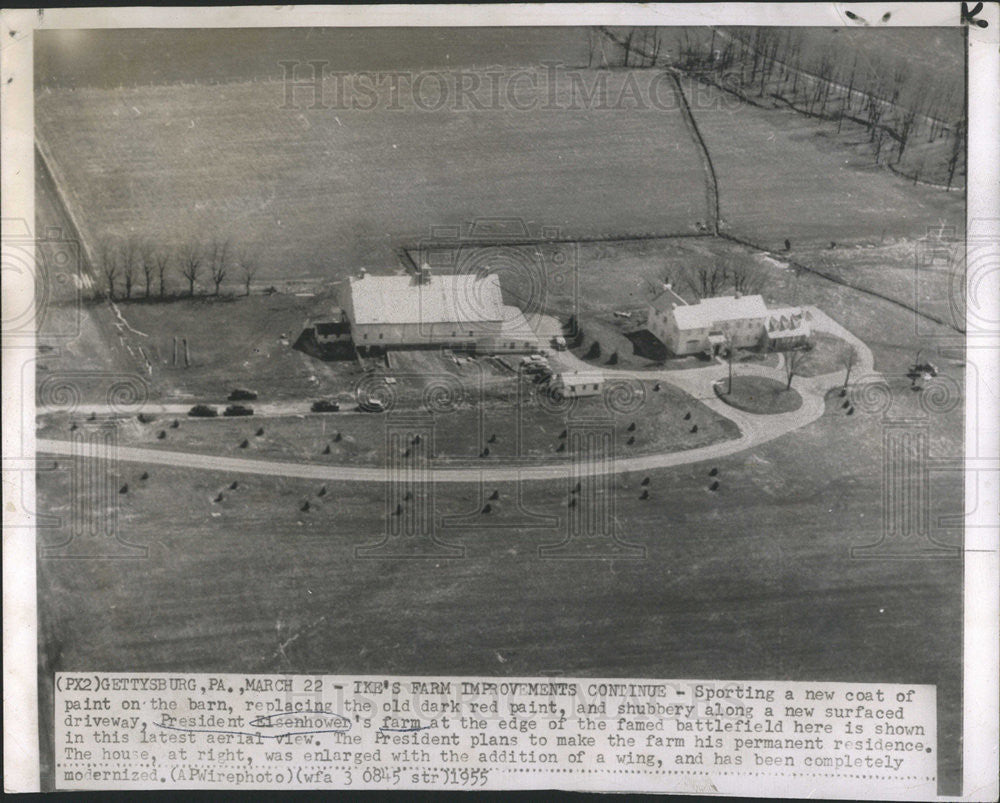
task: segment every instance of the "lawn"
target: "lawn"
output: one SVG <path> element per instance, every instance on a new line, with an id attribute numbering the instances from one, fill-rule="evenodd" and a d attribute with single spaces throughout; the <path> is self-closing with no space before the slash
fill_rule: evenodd
<path id="1" fill-rule="evenodd" d="M 389 85 L 380 85 L 374 110 L 337 108 L 333 78 L 323 90 L 331 108 L 310 109 L 311 97 L 301 101 L 301 108 L 284 108 L 284 86 L 280 81 L 113 89 L 42 90 L 36 98 L 36 130 L 52 152 L 70 204 L 79 212 L 91 241 L 105 233 L 135 232 L 160 243 L 181 246 L 190 238 L 231 237 L 234 248 L 256 251 L 261 278 L 316 276 L 334 278 L 363 265 L 382 269 L 398 264 L 394 248 L 421 243 L 437 227 L 463 227 L 480 218 L 515 218 L 525 222 L 538 238 L 541 226 L 557 230 L 562 237 L 659 234 L 692 231 L 696 221 L 706 219 L 704 175 L 696 148 L 679 112 L 645 107 L 587 109 L 567 72 L 559 72 L 551 105 L 545 81 L 522 79 L 513 98 L 526 112 L 504 102 L 497 109 L 453 108 L 451 101 L 436 111 L 435 81 L 420 84 L 419 104 L 393 101 Z M 606 78 L 612 105 L 630 74 L 642 94 L 647 91 L 653 72 L 582 72 L 584 84 Z"/>
<path id="2" fill-rule="evenodd" d="M 262 391 L 262 400 L 303 399 L 333 395 L 351 390 L 361 370 L 351 361 L 321 361 L 294 347 L 312 316 L 327 318 L 337 302 L 333 292 L 305 296 L 283 293 L 214 297 L 179 298 L 170 301 L 144 300 L 117 304 L 132 331 L 126 334 L 135 349 L 143 348 L 153 369 L 148 378 L 153 387 L 153 397 L 163 401 L 222 401 L 234 387 L 246 387 Z M 190 365 L 184 363 L 183 339 L 187 340 Z M 174 359 L 174 337 L 178 340 L 176 363 Z"/>
<path id="3" fill-rule="evenodd" d="M 834 373 L 839 375 L 843 379 L 847 366 L 847 355 L 852 346 L 845 341 L 826 332 L 814 332 L 810 340 L 811 348 L 803 354 L 796 365 L 796 376 L 811 377 Z M 853 367 L 857 366 L 858 358 L 853 357 Z"/>
<path id="4" fill-rule="evenodd" d="M 802 404 L 802 398 L 794 388 L 788 388 L 786 384 L 766 377 L 742 375 L 735 375 L 730 386 L 728 379 L 721 380 L 713 386 L 716 394 L 722 401 L 737 409 L 755 414 L 768 415 L 790 412 L 798 409 Z"/>

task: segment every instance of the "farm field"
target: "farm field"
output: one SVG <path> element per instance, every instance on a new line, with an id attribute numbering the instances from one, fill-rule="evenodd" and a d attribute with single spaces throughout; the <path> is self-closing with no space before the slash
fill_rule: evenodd
<path id="1" fill-rule="evenodd" d="M 962 569 L 960 559 L 901 561 L 851 556 L 850 548 L 876 542 L 881 528 L 881 415 L 861 413 L 847 420 L 834 400 L 820 421 L 755 451 L 718 461 L 720 490 L 709 493 L 708 463 L 653 472 L 649 500 L 639 500 L 641 476 L 620 474 L 612 480 L 619 534 L 646 549 L 644 560 L 540 560 L 537 548 L 563 538 L 567 486 L 559 482 L 524 484 L 519 508 L 514 487 L 446 486 L 435 489 L 437 514 L 464 517 L 456 527 L 437 526 L 438 537 L 465 548 L 463 558 L 414 561 L 400 558 L 356 559 L 354 549 L 381 540 L 386 499 L 381 485 L 330 483 L 321 499 L 317 483 L 153 467 L 143 483 L 140 465 L 122 465 L 120 478 L 136 488 L 120 498 L 120 533 L 150 549 L 147 559 L 128 561 L 39 560 L 40 608 L 48 668 L 165 671 L 181 666 L 191 671 L 456 673 L 526 675 L 549 671 L 596 676 L 774 678 L 938 684 L 944 786 L 957 778 L 961 676 L 952 657 L 961 649 Z M 66 472 L 41 472 L 38 493 L 44 510 L 66 516 Z M 935 516 L 961 511 L 961 477 L 949 472 L 934 479 Z M 476 513 L 493 489 L 501 495 L 489 517 Z M 525 526 L 528 514 L 557 516 L 556 523 Z M 222 490 L 227 498 L 218 506 L 211 501 Z"/>
<path id="2" fill-rule="evenodd" d="M 573 67 L 587 64 L 587 29 L 581 27 L 548 27 L 400 28 L 231 28 L 226 31 L 226 47 L 220 47 L 218 29 L 186 29 L 181 37 L 173 29 L 117 30 L 39 30 L 35 43 L 35 79 L 37 87 L 117 87 L 155 84 L 190 83 L 219 83 L 283 77 L 282 61 L 322 61 L 335 71 L 376 71 L 471 67 L 487 68 L 499 64 L 511 66 L 536 66 L 549 59 Z"/>
<path id="3" fill-rule="evenodd" d="M 716 170 L 723 228 L 773 249 L 780 249 L 787 237 L 794 246 L 802 242 L 845 243 L 884 237 L 886 232 L 897 238 L 916 238 L 925 235 L 930 227 L 945 225 L 964 227 L 964 194 L 918 185 L 875 166 L 847 145 L 839 141 L 833 124 L 822 124 L 792 111 L 761 109 L 744 103 L 734 107 L 722 91 L 689 80 L 684 86 L 706 98 L 692 109 Z"/>
<path id="4" fill-rule="evenodd" d="M 478 218 L 515 217 L 534 227 L 555 227 L 564 238 L 693 232 L 695 222 L 707 219 L 703 167 L 675 101 L 672 110 L 612 106 L 630 75 L 641 93 L 648 92 L 654 72 L 601 72 L 608 82 L 609 109 L 589 109 L 574 97 L 574 73 L 559 72 L 554 102 L 568 109 L 545 108 L 551 99 L 525 80 L 510 91 L 518 105 L 536 107 L 523 112 L 505 102 L 499 109 L 451 108 L 430 111 L 441 99 L 432 80 L 417 84 L 418 94 L 379 86 L 373 110 L 338 108 L 334 78 L 325 81 L 322 99 L 329 108 L 311 109 L 313 97 L 304 97 L 287 109 L 282 82 L 237 83 L 218 86 L 164 86 L 117 89 L 42 90 L 36 97 L 36 130 L 52 154 L 69 199 L 93 243 L 104 234 L 137 234 L 179 248 L 191 238 L 231 237 L 234 249 L 251 249 L 258 257 L 261 279 L 322 275 L 329 281 L 363 265 L 382 269 L 398 265 L 394 248 L 426 239 L 434 227 L 461 227 Z M 662 82 L 656 91 L 669 97 L 670 86 Z"/>

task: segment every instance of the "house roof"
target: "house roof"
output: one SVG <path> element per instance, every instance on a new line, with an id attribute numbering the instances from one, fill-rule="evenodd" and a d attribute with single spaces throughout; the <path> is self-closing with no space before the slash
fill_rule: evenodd
<path id="1" fill-rule="evenodd" d="M 558 375 L 557 380 L 567 385 L 574 385 L 595 383 L 599 384 L 604 382 L 604 376 L 600 371 L 584 372 L 574 371 L 572 372 L 563 372 Z"/>
<path id="2" fill-rule="evenodd" d="M 674 315 L 678 328 L 682 330 L 708 328 L 716 322 L 745 319 L 763 319 L 769 314 L 762 296 L 758 295 L 737 296 L 725 296 L 706 298 L 695 304 L 674 308 Z"/>
<path id="3" fill-rule="evenodd" d="M 665 285 L 664 290 L 650 301 L 651 306 L 661 312 L 665 312 L 677 306 L 682 306 L 687 305 L 685 299 L 675 292 L 669 285 Z"/>
<path id="4" fill-rule="evenodd" d="M 771 339 L 794 337 L 811 334 L 811 328 L 805 319 L 804 311 L 800 308 L 785 307 L 769 310 L 769 316 L 767 322 L 767 331 Z"/>
<path id="5" fill-rule="evenodd" d="M 502 299 L 498 277 L 494 274 L 484 275 L 433 275 L 427 283 L 420 283 L 415 275 L 369 276 L 350 279 L 349 286 L 352 302 L 354 324 L 370 324 L 445 323 L 468 324 L 479 322 L 499 322 L 503 319 Z"/>

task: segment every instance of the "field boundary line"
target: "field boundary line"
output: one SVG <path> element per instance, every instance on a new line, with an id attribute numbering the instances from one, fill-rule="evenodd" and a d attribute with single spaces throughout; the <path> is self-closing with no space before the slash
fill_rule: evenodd
<path id="1" fill-rule="evenodd" d="M 37 129 L 34 138 L 35 151 L 39 156 L 52 189 L 54 201 L 62 208 L 66 218 L 74 229 L 72 233 L 80 244 L 89 273 L 93 274 L 96 265 L 89 241 L 83 235 L 82 225 L 62 188 L 59 178 L 59 172 L 54 159 Z M 91 279 L 97 280 L 97 276 L 91 275 Z"/>
<path id="2" fill-rule="evenodd" d="M 646 241 L 680 238 L 703 238 L 712 236 L 711 232 L 683 232 L 681 233 L 658 233 L 627 235 L 613 234 L 615 235 L 585 237 L 531 238 L 476 238 L 452 240 L 429 241 L 427 246 L 432 248 L 443 247 L 451 243 L 458 247 L 467 246 L 480 247 L 523 246 L 553 244 L 565 244 L 584 243 L 591 244 Z M 412 256 L 409 252 L 421 246 L 407 246 L 400 250 L 407 252 L 407 257 L 412 263 Z"/>
<path id="3" fill-rule="evenodd" d="M 830 282 L 865 294 L 899 307 L 939 325 L 944 326 L 964 335 L 965 329 L 931 314 L 919 310 L 900 300 L 863 286 L 845 280 L 791 259 L 783 260 L 791 266 L 818 276 Z M 749 240 L 744 239 L 727 232 L 720 232 L 718 236 L 722 238 L 753 249 L 765 254 L 772 254 L 771 250 Z"/>
<path id="4" fill-rule="evenodd" d="M 665 62 L 665 69 L 680 74 L 729 94 L 743 102 L 766 111 L 776 108 L 757 101 L 740 89 L 728 86 L 722 79 L 716 69 L 712 74 L 704 70 L 688 69 Z M 799 107 L 783 96 L 776 93 L 767 93 L 773 100 L 782 102 L 791 110 L 809 118 L 835 122 L 836 117 L 813 113 Z M 814 82 L 828 84 L 839 91 L 846 88 L 837 82 L 822 78 L 801 68 L 792 68 L 776 58 L 775 63 Z M 851 94 L 858 94 L 863 98 L 870 98 L 897 114 L 899 109 L 907 107 L 855 87 L 850 90 Z M 954 135 L 954 127 L 951 122 L 922 113 L 917 114 L 925 121 L 941 126 L 944 131 Z M 656 68 L 658 58 L 641 47 L 630 45 L 629 50 L 651 61 L 651 65 L 634 69 Z M 596 26 L 597 30 L 614 45 L 624 48 L 626 43 L 605 26 Z M 917 179 L 915 183 L 948 192 L 954 189 L 965 191 L 965 186 L 956 187 Z M 750 43 L 727 33 L 716 26 L 711 26 L 719 35 L 732 41 L 738 41 L 744 46 L 753 49 Z M 895 140 L 900 141 L 900 135 L 891 125 L 880 123 L 875 126 Z M 884 164 L 891 172 L 909 181 L 914 181 L 914 177 L 894 168 L 887 160 Z M 843 115 L 843 117 L 861 125 L 868 125 L 866 121 L 851 115 Z M 964 174 L 967 178 L 968 166 Z"/>
<path id="5" fill-rule="evenodd" d="M 718 234 L 720 213 L 719 191 L 717 175 L 706 144 L 702 136 L 679 79 L 677 72 L 671 68 L 667 70 L 673 83 L 679 102 L 682 114 L 701 156 L 702 166 L 706 176 L 706 189 L 708 212 L 710 219 L 712 233 Z"/>

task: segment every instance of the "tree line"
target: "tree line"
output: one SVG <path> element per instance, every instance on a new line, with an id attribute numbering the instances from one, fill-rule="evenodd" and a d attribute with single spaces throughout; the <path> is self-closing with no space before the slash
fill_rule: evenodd
<path id="1" fill-rule="evenodd" d="M 97 246 L 97 267 L 101 280 L 99 292 L 111 300 L 139 297 L 147 299 L 173 297 L 178 293 L 167 290 L 173 276 L 183 279 L 187 295 L 193 297 L 199 289 L 210 289 L 210 295 L 219 296 L 226 279 L 238 278 L 246 296 L 250 294 L 252 283 L 258 272 L 258 260 L 255 252 L 249 249 L 234 249 L 230 239 L 216 236 L 204 241 L 195 237 L 180 247 L 159 245 L 147 238 L 136 235 L 117 236 L 105 235 L 99 239 Z"/>
<path id="2" fill-rule="evenodd" d="M 908 59 L 867 53 L 862 64 L 857 50 L 832 47 L 806 48 L 802 32 L 793 28 L 713 29 L 708 36 L 693 36 L 685 29 L 678 40 L 677 67 L 713 75 L 722 86 L 743 95 L 772 98 L 808 115 L 836 122 L 838 134 L 847 120 L 865 128 L 875 164 L 900 165 L 908 148 L 919 142 L 930 144 L 945 140 L 934 152 L 945 172 L 949 189 L 953 183 L 965 146 L 966 128 L 962 109 L 955 109 L 952 89 L 946 80 L 915 70 Z M 922 166 L 914 166 L 912 177 L 917 180 Z"/>
<path id="3" fill-rule="evenodd" d="M 875 164 L 886 164 L 900 172 L 905 154 L 917 143 L 939 145 L 933 151 L 931 168 L 951 188 L 965 152 L 967 130 L 962 105 L 956 106 L 955 91 L 946 78 L 914 69 L 911 62 L 900 56 L 865 54 L 862 58 L 856 49 L 832 46 L 808 47 L 802 31 L 794 28 L 680 28 L 673 31 L 674 42 L 664 49 L 662 28 L 635 28 L 613 31 L 601 27 L 590 38 L 589 66 L 613 66 L 637 67 L 672 66 L 753 102 L 754 98 L 781 103 L 807 115 L 836 122 L 838 134 L 847 120 L 864 128 Z M 912 164 L 908 176 L 916 181 L 929 167 L 922 162 Z M 617 54 L 612 65 L 602 43 L 610 40 Z M 599 55 L 601 64 L 593 64 Z"/>

